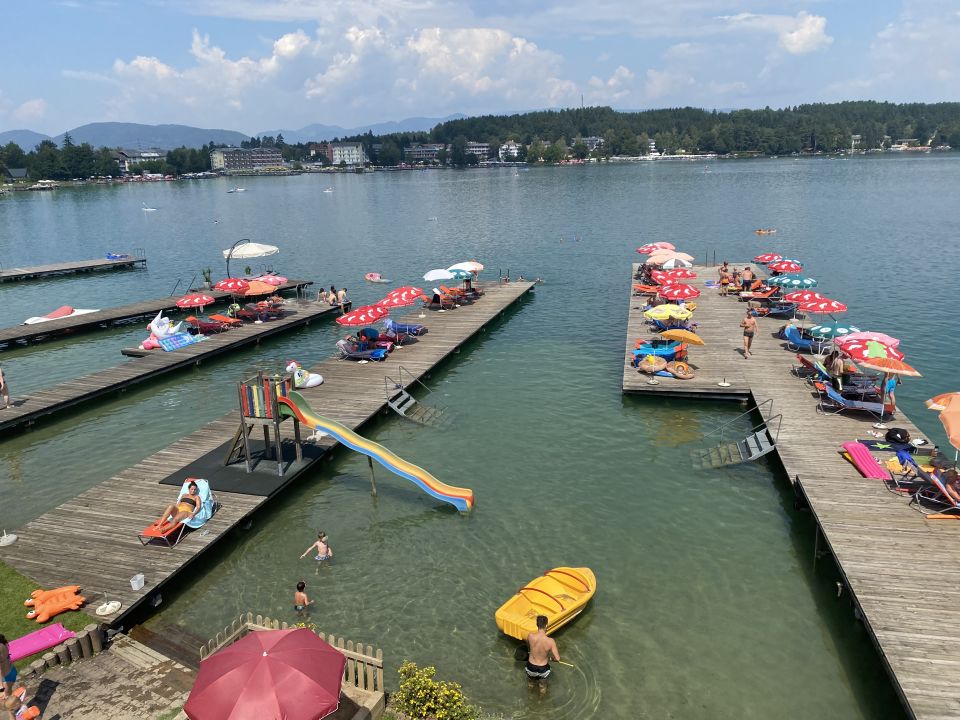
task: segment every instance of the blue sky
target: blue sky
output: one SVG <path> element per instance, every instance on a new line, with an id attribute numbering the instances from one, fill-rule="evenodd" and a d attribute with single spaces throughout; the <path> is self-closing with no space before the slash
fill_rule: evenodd
<path id="1" fill-rule="evenodd" d="M 52 134 L 92 121 L 179 123 L 252 132 L 318 123 L 352 126 L 413 116 L 493 113 L 552 107 L 601 104 L 630 109 L 691 105 L 712 108 L 759 107 L 847 99 L 929 101 L 960 100 L 960 2 L 952 0 L 650 0 L 302 0 L 7 0 L 3 5 L 5 40 L 0 75 L 0 130 L 27 128 Z"/>

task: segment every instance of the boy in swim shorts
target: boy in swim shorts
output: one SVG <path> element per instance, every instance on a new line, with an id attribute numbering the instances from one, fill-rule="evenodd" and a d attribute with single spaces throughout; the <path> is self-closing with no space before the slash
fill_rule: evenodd
<path id="1" fill-rule="evenodd" d="M 308 597 L 305 591 L 305 581 L 299 581 L 296 586 L 296 591 L 294 597 L 294 609 L 299 613 L 303 613 L 307 607 L 313 603 Z"/>
<path id="2" fill-rule="evenodd" d="M 546 634 L 546 629 L 548 622 L 548 617 L 539 614 L 536 618 L 537 631 L 527 636 L 527 643 L 529 650 L 529 655 L 525 667 L 525 671 L 528 681 L 528 687 L 532 689 L 536 683 L 539 687 L 539 693 L 541 697 L 545 696 L 547 689 L 546 680 L 551 672 L 549 658 L 551 654 L 555 661 L 560 662 L 559 652 L 555 641 Z"/>
<path id="3" fill-rule="evenodd" d="M 318 531 L 317 540 L 303 552 L 299 559 L 303 558 L 315 548 L 317 553 L 314 559 L 320 562 L 330 560 L 332 560 L 333 555 L 333 551 L 328 545 L 326 532 Z"/>

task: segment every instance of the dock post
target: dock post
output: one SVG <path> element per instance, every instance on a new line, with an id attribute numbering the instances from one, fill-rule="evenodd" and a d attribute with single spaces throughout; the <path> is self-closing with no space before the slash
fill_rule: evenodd
<path id="1" fill-rule="evenodd" d="M 378 493 L 375 480 L 375 475 L 373 463 L 373 459 L 368 456 L 368 465 L 370 474 L 371 486 L 371 494 L 376 497 Z"/>
<path id="2" fill-rule="evenodd" d="M 97 654 L 103 650 L 103 635 L 98 625 L 94 624 L 89 624 L 84 629 L 89 632 L 93 654 Z"/>

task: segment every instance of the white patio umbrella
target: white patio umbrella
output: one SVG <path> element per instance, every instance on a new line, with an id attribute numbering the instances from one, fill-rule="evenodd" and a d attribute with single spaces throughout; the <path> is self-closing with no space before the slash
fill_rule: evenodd
<path id="1" fill-rule="evenodd" d="M 455 279 L 455 274 L 445 269 L 435 269 L 426 273 L 422 278 L 426 281 L 438 281 Z"/>
<path id="2" fill-rule="evenodd" d="M 248 239 L 241 239 L 234 244 L 231 248 L 223 251 L 223 256 L 227 262 L 227 277 L 231 277 L 229 269 L 230 260 L 234 258 L 241 259 L 249 259 L 270 256 L 280 253 L 279 247 L 260 243 L 252 242 Z"/>
<path id="3" fill-rule="evenodd" d="M 675 257 L 661 262 L 661 267 L 664 269 L 687 268 L 692 267 L 692 263 L 679 257 Z"/>
<path id="4" fill-rule="evenodd" d="M 448 269 L 449 271 L 458 270 L 464 270 L 471 273 L 476 274 L 484 270 L 484 265 L 476 261 L 467 261 L 451 265 Z"/>

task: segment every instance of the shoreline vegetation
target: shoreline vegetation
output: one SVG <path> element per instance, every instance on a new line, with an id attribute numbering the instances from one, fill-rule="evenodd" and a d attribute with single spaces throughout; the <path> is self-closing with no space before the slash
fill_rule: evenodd
<path id="1" fill-rule="evenodd" d="M 689 160 L 821 155 L 844 153 L 949 151 L 960 146 L 960 103 L 894 103 L 867 101 L 799 105 L 780 109 L 713 111 L 687 107 L 621 113 L 607 106 L 472 117 L 441 123 L 428 132 L 406 132 L 381 135 L 365 134 L 332 139 L 361 144 L 367 161 L 359 166 L 331 165 L 323 151 L 326 141 L 286 144 L 282 135 L 255 137 L 240 144 L 245 148 L 275 148 L 281 151 L 283 166 L 264 168 L 245 174 L 281 175 L 320 171 L 361 171 L 365 169 L 419 169 L 425 167 L 469 167 L 511 165 L 556 165 L 660 159 Z M 0 177 L 9 189 L 43 180 L 109 183 L 132 178 L 155 180 L 209 177 L 211 151 L 223 146 L 211 142 L 199 148 L 180 147 L 154 159 L 128 165 L 121 148 L 94 148 L 88 143 L 75 144 L 68 132 L 60 147 L 47 139 L 28 151 L 13 142 L 0 148 Z"/>

